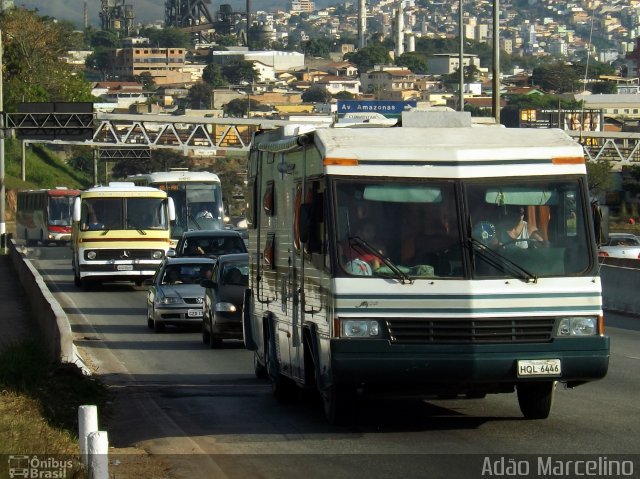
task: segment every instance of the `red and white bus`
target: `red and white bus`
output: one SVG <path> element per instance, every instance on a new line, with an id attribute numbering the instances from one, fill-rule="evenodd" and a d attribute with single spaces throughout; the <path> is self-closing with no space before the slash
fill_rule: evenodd
<path id="1" fill-rule="evenodd" d="M 33 245 L 39 242 L 43 245 L 49 243 L 64 244 L 71 241 L 72 210 L 74 198 L 80 194 L 80 190 L 63 187 L 58 187 L 51 189 L 27 190 L 17 192 L 16 237 L 23 240 L 27 246 Z"/>

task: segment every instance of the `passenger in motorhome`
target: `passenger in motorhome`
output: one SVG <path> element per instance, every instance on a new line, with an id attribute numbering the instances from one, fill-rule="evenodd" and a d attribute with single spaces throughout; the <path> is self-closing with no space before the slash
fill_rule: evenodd
<path id="1" fill-rule="evenodd" d="M 348 244 L 343 245 L 343 254 L 347 265 L 347 269 L 356 274 L 362 274 L 366 275 L 371 274 L 371 271 L 380 268 L 383 264 L 382 258 L 385 254 L 384 248 L 378 235 L 373 221 L 364 221 L 354 238 L 358 238 L 362 240 L 369 246 L 377 251 L 376 255 L 356 243 L 354 240 L 349 240 Z M 362 265 L 364 261 L 369 267 Z"/>

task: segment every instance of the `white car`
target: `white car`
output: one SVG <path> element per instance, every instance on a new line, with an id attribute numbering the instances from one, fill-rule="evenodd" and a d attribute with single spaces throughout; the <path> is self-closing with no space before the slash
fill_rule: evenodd
<path id="1" fill-rule="evenodd" d="M 630 233 L 609 233 L 609 240 L 599 248 L 598 255 L 601 257 L 624 258 L 629 259 L 640 259 L 640 238 Z"/>

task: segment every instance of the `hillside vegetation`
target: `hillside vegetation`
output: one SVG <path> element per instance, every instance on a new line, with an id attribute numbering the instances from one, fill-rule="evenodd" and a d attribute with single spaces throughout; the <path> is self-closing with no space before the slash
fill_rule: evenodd
<path id="1" fill-rule="evenodd" d="M 60 186 L 71 188 L 85 189 L 91 186 L 93 182 L 92 174 L 74 169 L 58 156 L 44 145 L 34 144 L 29 146 L 26 151 L 25 182 L 21 178 L 21 143 L 17 140 L 5 140 L 5 177 L 6 199 L 6 218 L 9 222 L 15 219 L 16 200 L 16 191 L 28 189 L 50 188 Z"/>

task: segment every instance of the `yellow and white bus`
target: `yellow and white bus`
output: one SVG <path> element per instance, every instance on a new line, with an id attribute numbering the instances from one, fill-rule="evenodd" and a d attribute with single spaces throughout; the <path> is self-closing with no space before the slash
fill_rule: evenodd
<path id="1" fill-rule="evenodd" d="M 167 172 L 157 172 L 128 176 L 127 181 L 133 181 L 136 185 L 155 187 L 167 192 L 168 196 L 173 199 L 176 209 L 176 221 L 171 227 L 171 238 L 172 246 L 176 245 L 184 231 L 220 229 L 224 227 L 224 209 L 220 179 L 216 174 L 209 172 L 198 172 L 181 169 L 173 169 Z"/>
<path id="2" fill-rule="evenodd" d="M 73 204 L 72 255 L 72 265 L 75 286 L 84 286 L 103 281 L 132 281 L 139 285 L 147 278 L 152 277 L 157 267 L 165 256 L 170 246 L 169 222 L 175 220 L 175 209 L 172 199 L 167 196 L 166 192 L 150 187 L 139 187 L 130 182 L 112 182 L 107 186 L 99 186 L 83 191 Z"/>

